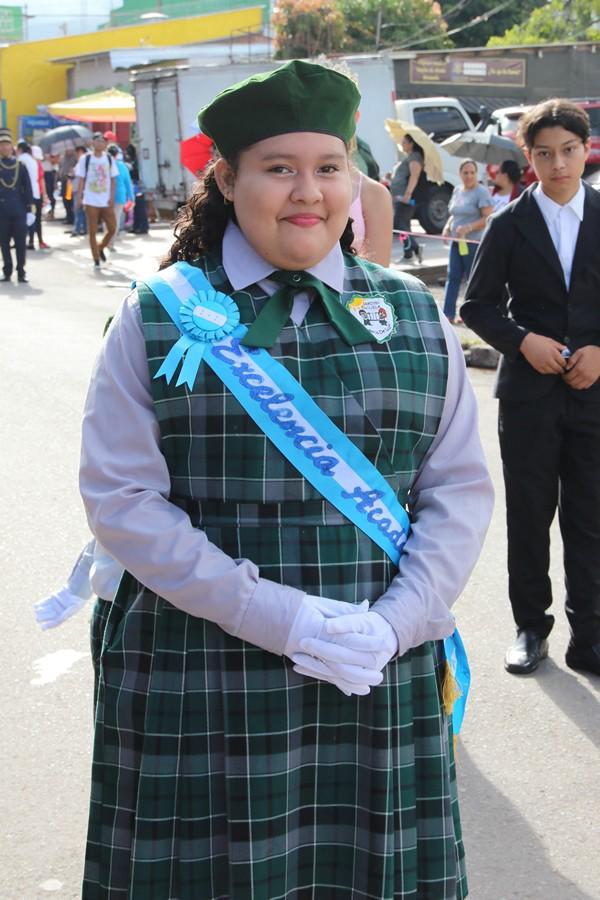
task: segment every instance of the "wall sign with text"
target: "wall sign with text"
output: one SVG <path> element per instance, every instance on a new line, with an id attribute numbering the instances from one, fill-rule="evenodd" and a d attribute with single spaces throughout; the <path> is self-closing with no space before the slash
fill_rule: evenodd
<path id="1" fill-rule="evenodd" d="M 484 57 L 478 58 L 441 55 L 437 57 L 420 57 L 410 60 L 410 82 L 416 84 L 448 84 L 481 85 L 515 87 L 526 87 L 526 59 L 511 59 L 504 57 Z"/>

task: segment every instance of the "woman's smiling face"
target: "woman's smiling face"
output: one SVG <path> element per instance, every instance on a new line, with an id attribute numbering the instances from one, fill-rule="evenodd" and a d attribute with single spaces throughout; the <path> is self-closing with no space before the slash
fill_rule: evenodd
<path id="1" fill-rule="evenodd" d="M 240 153 L 238 166 L 235 171 L 222 159 L 217 162 L 215 172 L 218 185 L 225 198 L 233 203 L 238 224 L 248 241 L 258 254 L 278 269 L 307 269 L 323 259 L 339 240 L 347 224 L 351 199 L 351 186 L 347 150 L 342 140 L 332 135 L 308 132 L 284 134 L 260 141 Z"/>
<path id="2" fill-rule="evenodd" d="M 478 173 L 477 168 L 472 162 L 467 162 L 462 164 L 459 170 L 459 175 L 465 189 L 468 190 L 473 189 L 478 184 Z"/>

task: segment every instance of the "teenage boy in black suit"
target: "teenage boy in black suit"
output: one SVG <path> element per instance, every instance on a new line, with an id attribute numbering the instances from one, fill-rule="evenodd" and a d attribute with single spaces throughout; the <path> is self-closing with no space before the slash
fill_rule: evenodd
<path id="1" fill-rule="evenodd" d="M 555 619 L 548 613 L 552 600 L 549 574 L 550 526 L 557 508 L 564 549 L 566 609 L 572 635 L 565 659 L 569 667 L 600 675 L 600 195 L 580 180 L 590 148 L 588 114 L 569 101 L 553 99 L 537 105 L 521 118 L 520 132 L 528 159 L 540 181 L 491 219 L 476 256 L 461 315 L 466 324 L 502 353 L 495 394 L 499 399 L 499 433 L 507 502 L 509 592 L 518 638 L 505 656 L 505 669 L 516 674 L 530 674 L 548 654 L 548 637 Z M 505 284 L 509 295 L 508 307 L 504 303 Z"/>

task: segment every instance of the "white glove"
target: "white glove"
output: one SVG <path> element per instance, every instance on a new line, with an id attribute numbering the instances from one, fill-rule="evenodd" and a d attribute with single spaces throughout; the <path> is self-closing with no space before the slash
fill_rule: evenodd
<path id="1" fill-rule="evenodd" d="M 27 212 L 26 215 L 26 225 L 27 227 L 31 227 L 35 222 L 36 217 L 34 213 L 32 212 Z"/>
<path id="2" fill-rule="evenodd" d="M 329 664 L 305 654 L 295 654 L 298 661 L 294 666 L 294 671 L 303 676 L 330 683 L 347 696 L 357 695 L 364 696 L 370 693 L 370 688 L 382 682 L 384 676 L 378 671 L 355 666 L 346 666 L 339 664 Z"/>
<path id="3" fill-rule="evenodd" d="M 363 655 L 351 649 L 340 648 L 336 660 L 329 662 L 314 659 L 304 652 L 300 652 L 302 642 L 307 638 L 325 638 L 325 623 L 334 618 L 353 617 L 368 609 L 368 600 L 359 606 L 312 595 L 305 595 L 297 613 L 289 633 L 284 652 L 295 663 L 294 670 L 300 674 L 326 681 L 335 685 L 347 695 L 369 693 L 370 686 L 381 681 L 380 673 L 366 668 L 362 665 Z"/>
<path id="4" fill-rule="evenodd" d="M 86 604 L 87 599 L 70 592 L 66 585 L 50 596 L 34 605 L 36 620 L 43 630 L 46 630 L 57 626 L 76 613 Z"/>
<path id="5" fill-rule="evenodd" d="M 300 643 L 306 638 L 317 638 L 323 633 L 326 620 L 364 612 L 367 601 L 359 606 L 327 598 L 306 594 L 303 598 L 290 629 L 284 649 L 284 654 L 292 659 L 295 653 L 300 652 Z"/>
<path id="6" fill-rule="evenodd" d="M 380 672 L 399 651 L 397 636 L 390 624 L 372 608 L 350 617 L 339 617 L 327 620 L 323 629 L 319 635 L 305 637 L 300 644 L 301 650 L 327 664 L 344 662 L 348 657 L 344 654 L 353 654 L 351 660 L 354 665 L 360 665 Z"/>
<path id="7" fill-rule="evenodd" d="M 35 604 L 34 607 L 36 620 L 43 630 L 58 626 L 81 609 L 91 598 L 93 594 L 90 584 L 89 575 L 94 553 L 95 542 L 93 538 L 82 550 L 71 572 L 67 583 L 57 592 Z"/>

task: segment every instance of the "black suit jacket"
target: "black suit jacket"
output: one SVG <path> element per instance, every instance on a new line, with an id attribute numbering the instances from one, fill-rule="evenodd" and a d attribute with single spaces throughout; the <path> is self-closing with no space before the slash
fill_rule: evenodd
<path id="1" fill-rule="evenodd" d="M 16 163 L 18 169 L 16 182 L 12 189 L 6 188 L 0 181 L 0 219 L 18 215 L 25 216 L 29 208 L 33 203 L 33 196 L 29 174 L 25 166 L 13 157 L 4 161 L 10 164 Z M 2 180 L 10 183 L 11 179 L 5 172 L 0 172 L 3 176 Z"/>
<path id="2" fill-rule="evenodd" d="M 502 354 L 494 395 L 505 401 L 519 401 L 535 399 L 549 393 L 556 385 L 559 375 L 543 375 L 534 370 L 518 350 L 526 334 L 531 331 L 564 342 L 572 351 L 589 344 L 600 345 L 600 193 L 585 185 L 584 216 L 580 226 L 573 263 L 570 288 L 566 286 L 563 271 L 551 237 L 533 193 L 534 184 L 516 200 L 490 219 L 475 258 L 461 314 L 466 324 Z M 600 380 L 586 390 L 577 392 L 578 396 L 600 403 Z M 505 284 L 508 290 L 508 300 L 506 304 Z"/>

